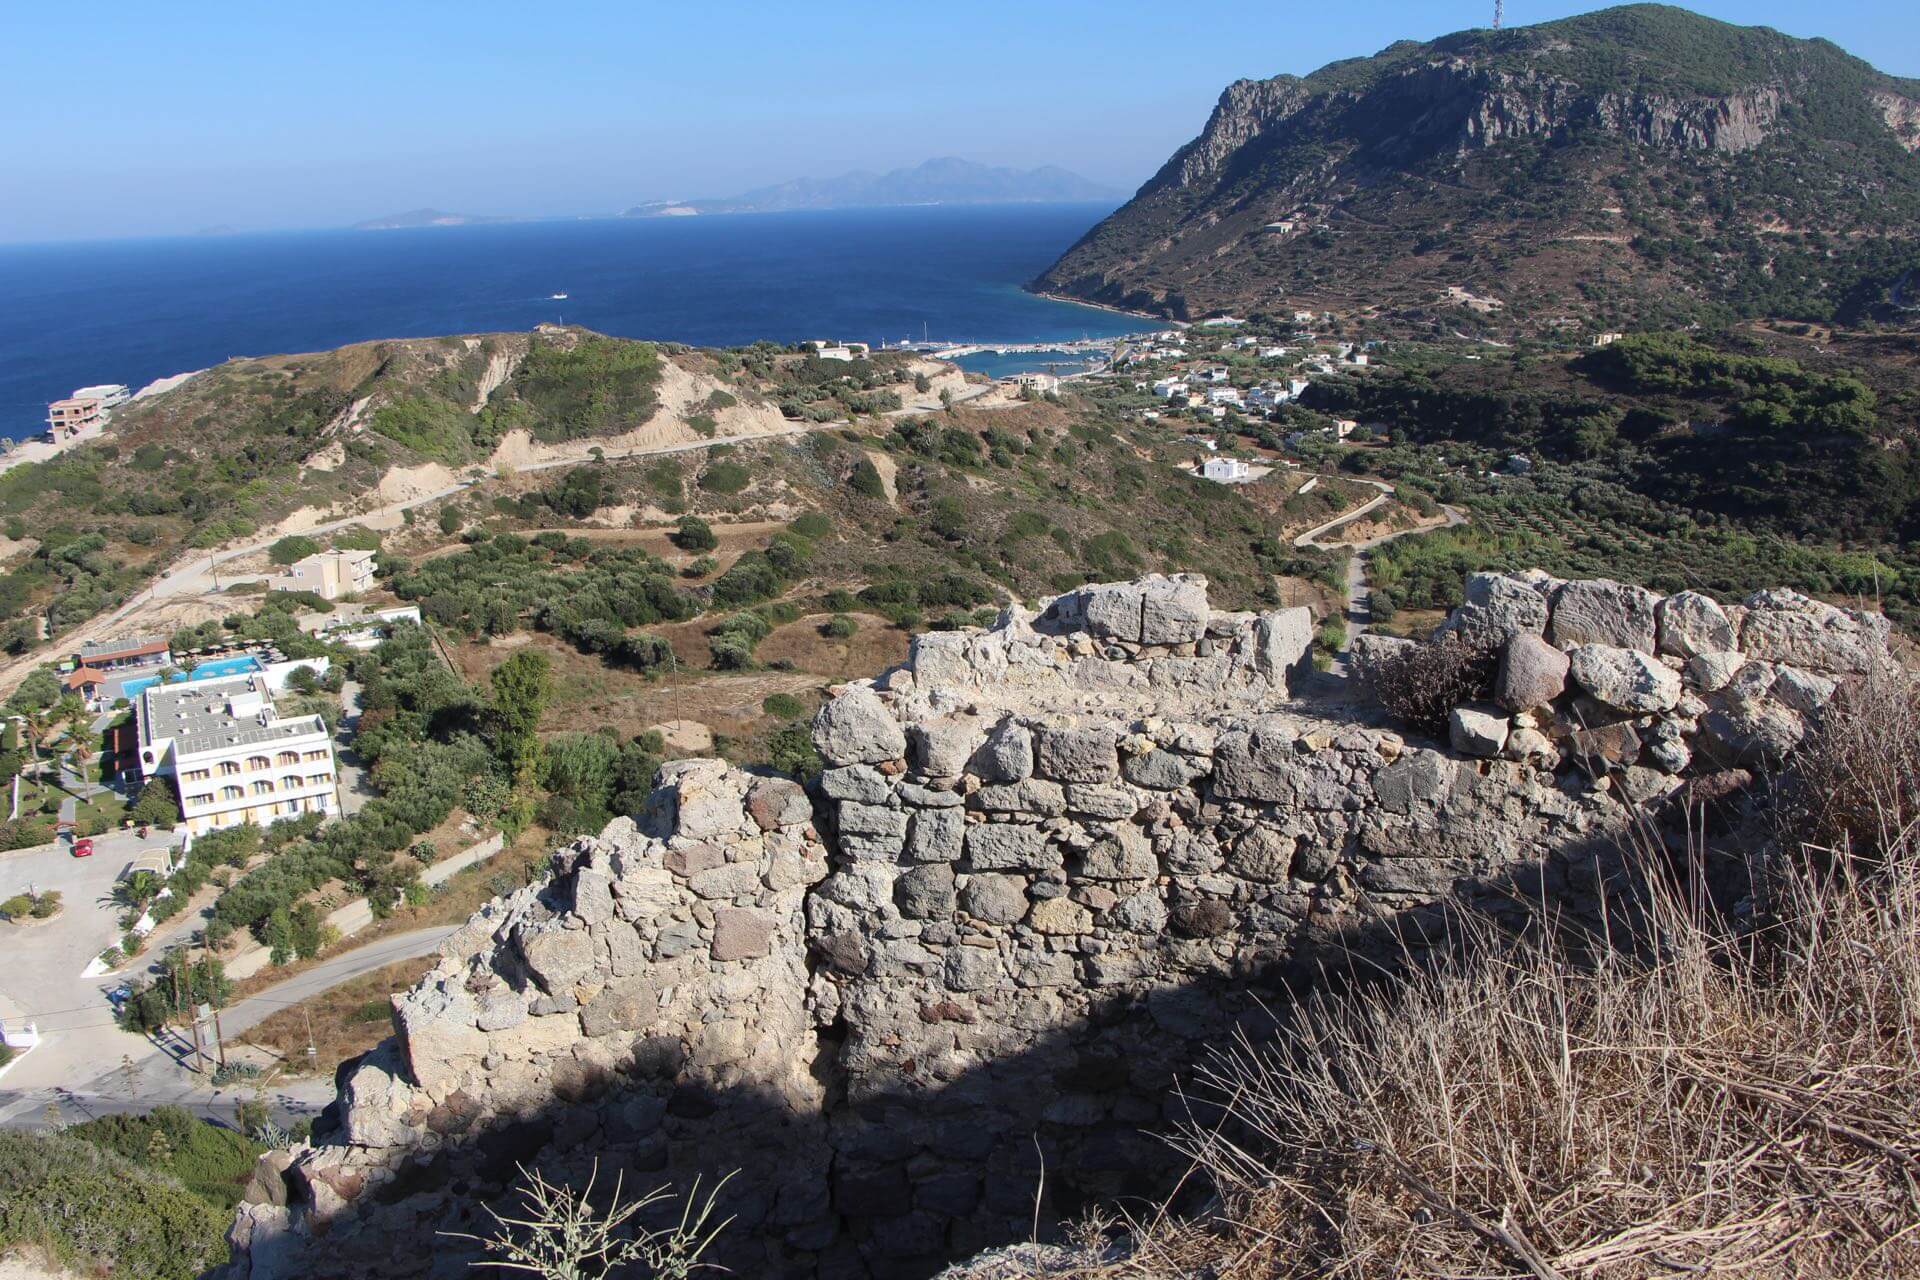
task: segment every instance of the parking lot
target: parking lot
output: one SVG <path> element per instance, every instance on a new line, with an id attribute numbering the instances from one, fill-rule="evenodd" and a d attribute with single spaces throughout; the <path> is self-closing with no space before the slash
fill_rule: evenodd
<path id="1" fill-rule="evenodd" d="M 63 908 L 50 920 L 0 925 L 0 1015 L 12 1023 L 36 1023 L 44 1042 L 9 1071 L 4 1086 L 17 1089 L 50 1074 L 56 1079 L 80 1069 L 90 1076 L 119 1061 L 123 1053 L 145 1049 L 145 1041 L 114 1029 L 104 992 L 120 979 L 80 977 L 90 960 L 118 940 L 121 909 L 112 903 L 113 884 L 139 853 L 171 844 L 168 834 L 156 831 L 143 841 L 134 832 L 117 832 L 95 837 L 92 857 L 73 858 L 68 841 L 0 854 L 0 900 L 24 892 L 59 891 Z"/>

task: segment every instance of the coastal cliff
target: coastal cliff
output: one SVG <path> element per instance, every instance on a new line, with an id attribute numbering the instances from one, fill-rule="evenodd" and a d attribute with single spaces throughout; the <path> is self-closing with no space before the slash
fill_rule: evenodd
<path id="1" fill-rule="evenodd" d="M 1523 29 L 1463 32 L 1424 44 L 1408 42 L 1310 74 L 1230 84 L 1203 128 L 1120 210 L 1093 229 L 1035 283 L 1045 291 L 1192 319 L 1229 310 L 1275 310 L 1294 298 L 1319 310 L 1432 308 L 1451 286 L 1502 299 L 1517 322 L 1590 313 L 1620 327 L 1643 308 L 1721 302 L 1778 310 L 1831 311 L 1866 270 L 1884 272 L 1881 239 L 1903 235 L 1887 208 L 1920 208 L 1913 113 L 1920 91 L 1822 43 L 1714 22 L 1680 10 L 1639 4 Z M 1793 296 L 1736 281 L 1736 244 L 1764 234 L 1767 256 L 1792 258 Z M 1879 247 L 1832 262 L 1800 261 L 1798 235 L 1813 228 L 1871 238 Z M 1671 234 L 1714 244 L 1713 252 L 1676 261 L 1659 248 Z M 1576 294 L 1573 279 L 1600 284 Z"/>
<path id="2" fill-rule="evenodd" d="M 1458 912 L 1519 924 L 1541 908 L 1598 921 L 1628 823 L 1700 793 L 1726 799 L 1793 747 L 1842 680 L 1886 659 L 1886 622 L 1787 592 L 1759 592 L 1741 605 L 1535 573 L 1475 576 L 1442 633 L 1499 662 L 1489 701 L 1455 708 L 1444 744 L 1388 726 L 1384 713 L 1307 674 L 1308 612 L 1223 613 L 1194 575 L 1085 587 L 983 628 L 918 636 L 904 665 L 839 690 L 812 726 L 824 770 L 812 788 L 705 759 L 667 764 L 644 810 L 554 853 L 549 878 L 486 905 L 442 947 L 437 967 L 395 1003 L 395 1037 L 341 1071 L 339 1098 L 309 1146 L 268 1155 L 237 1215 L 231 1278 L 462 1275 L 476 1255 L 438 1232 L 475 1231 L 528 1167 L 578 1186 L 597 1165 L 676 1185 L 738 1169 L 718 1205 L 732 1219 L 718 1260 L 756 1276 L 916 1276 L 1123 1195 L 1165 1196 L 1182 1161 L 1154 1135 L 1207 1111 L 1178 1086 L 1208 1046 L 1269 1033 L 1296 992 L 1392 970 L 1445 943 Z M 1375 679 L 1413 642 L 1378 640 L 1354 656 Z"/>

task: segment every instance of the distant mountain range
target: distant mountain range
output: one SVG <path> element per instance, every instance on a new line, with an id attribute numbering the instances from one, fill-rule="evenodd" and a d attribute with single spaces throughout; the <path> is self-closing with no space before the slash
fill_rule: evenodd
<path id="1" fill-rule="evenodd" d="M 1900 284 L 1920 266 L 1920 82 L 1886 75 L 1830 43 L 1716 21 L 1676 8 L 1642 3 L 1529 27 L 1467 31 L 1329 65 L 1311 75 L 1232 83 L 1199 136 L 1034 283 L 1043 291 L 1184 318 L 1297 309 L 1388 312 L 1425 327 L 1550 328 L 1584 320 L 1604 329 L 1766 315 L 1812 320 L 1871 314 L 1900 305 Z"/>
<path id="2" fill-rule="evenodd" d="M 1085 202 L 1119 198 L 1121 193 L 1054 165 L 1027 170 L 983 165 L 948 156 L 881 174 L 858 170 L 827 179 L 801 178 L 728 197 L 644 203 L 626 210 L 624 216 L 647 217 L 936 204 L 1038 203 Z"/>
<path id="3" fill-rule="evenodd" d="M 422 208 L 351 224 L 353 230 L 380 230 L 443 226 L 460 226 L 510 222 L 523 220 L 510 215 L 476 215 L 453 213 L 430 208 Z"/>

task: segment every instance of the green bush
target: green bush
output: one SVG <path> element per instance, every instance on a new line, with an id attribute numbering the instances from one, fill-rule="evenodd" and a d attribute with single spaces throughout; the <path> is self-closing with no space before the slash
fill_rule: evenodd
<path id="1" fill-rule="evenodd" d="M 849 478 L 849 487 L 856 493 L 872 499 L 883 499 L 885 495 L 885 487 L 881 476 L 875 464 L 869 459 L 863 457 L 854 467 Z"/>
<path id="2" fill-rule="evenodd" d="M 697 482 L 699 487 L 710 492 L 729 495 L 736 494 L 745 489 L 751 479 L 751 473 L 745 465 L 729 460 L 713 462 L 702 471 Z"/>
<path id="3" fill-rule="evenodd" d="M 858 624 L 856 620 L 844 613 L 838 613 L 828 620 L 821 628 L 823 634 L 831 638 L 842 639 L 850 638 L 858 632 Z"/>
<path id="4" fill-rule="evenodd" d="M 0 1130 L 0 1249 L 16 1245 L 45 1245 L 66 1266 L 149 1280 L 189 1280 L 228 1258 L 224 1237 L 230 1216 L 167 1175 L 146 1170 L 132 1160 L 65 1133 L 44 1135 Z"/>
<path id="5" fill-rule="evenodd" d="M 237 1132 L 200 1120 L 182 1108 L 166 1104 L 144 1115 L 106 1115 L 69 1128 L 64 1133 L 178 1179 L 186 1188 L 220 1210 L 231 1210 L 251 1175 L 256 1157 L 266 1148 Z"/>
<path id="6" fill-rule="evenodd" d="M 767 714 L 782 720 L 793 720 L 804 714 L 805 706 L 798 698 L 786 693 L 776 693 L 764 698 L 762 705 L 763 711 Z"/>
<path id="7" fill-rule="evenodd" d="M 680 518 L 672 540 L 684 551 L 707 551 L 717 547 L 718 539 L 707 521 L 695 515 L 685 515 Z"/>
<path id="8" fill-rule="evenodd" d="M 809 539 L 817 539 L 827 536 L 832 530 L 832 522 L 825 514 L 817 511 L 807 511 L 794 520 L 789 527 L 791 531 Z"/>
<path id="9" fill-rule="evenodd" d="M 269 550 L 269 559 L 276 565 L 290 565 L 320 551 L 320 546 L 314 539 L 301 535 L 288 535 L 274 542 Z"/>

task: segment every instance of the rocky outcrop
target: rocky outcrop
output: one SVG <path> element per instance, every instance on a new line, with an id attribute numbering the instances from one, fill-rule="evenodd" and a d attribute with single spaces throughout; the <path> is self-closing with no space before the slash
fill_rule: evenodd
<path id="1" fill-rule="evenodd" d="M 723 1193 L 725 1263 L 751 1276 L 926 1276 L 953 1257 L 1014 1239 L 1096 1198 L 1165 1192 L 1180 1163 L 1153 1135 L 1188 1114 L 1175 1079 L 1211 1045 L 1266 1029 L 1297 987 L 1398 962 L 1443 936 L 1458 906 L 1511 914 L 1544 897 L 1568 912 L 1592 909 L 1627 792 L 1661 793 L 1679 778 L 1639 764 L 1673 717 L 1708 714 L 1702 696 L 1548 739 L 1555 712 L 1463 708 L 1450 750 L 1319 705 L 1300 682 L 1312 630 L 1304 609 L 1250 615 L 1212 610 L 1199 577 L 1085 587 L 983 629 L 919 636 L 903 666 L 840 690 L 813 723 L 823 769 L 811 790 L 705 759 L 666 765 L 646 811 L 555 853 L 549 879 L 486 906 L 444 946 L 436 969 L 395 1004 L 396 1036 L 343 1072 L 336 1114 L 311 1146 L 273 1157 L 236 1218 L 234 1276 L 464 1275 L 472 1253 L 433 1232 L 476 1229 L 479 1202 L 511 1186 L 517 1161 L 582 1181 L 592 1161 L 626 1171 L 629 1187 L 740 1168 Z M 1722 687 L 1804 717 L 1824 696 L 1813 672 L 1754 657 Z M 1684 659 L 1577 655 L 1567 665 L 1602 672 L 1616 701 L 1661 700 Z M 1744 617 L 1793 611 L 1792 644 L 1876 635 L 1872 620 L 1848 614 L 1854 632 L 1799 597 L 1770 596 Z M 1544 645 L 1559 584 L 1541 576 L 1511 581 L 1546 602 L 1506 643 Z M 1616 787 L 1569 766 L 1575 757 L 1607 758 L 1629 785 Z M 1517 599 L 1507 586 L 1478 583 L 1474 599 Z"/>
<path id="2" fill-rule="evenodd" d="M 1673 776 L 1687 772 L 1697 758 L 1725 767 L 1774 766 L 1800 741 L 1841 680 L 1888 662 L 1888 624 L 1882 615 L 1843 609 L 1789 590 L 1758 591 L 1740 605 L 1724 606 L 1700 592 L 1686 591 L 1664 598 L 1638 587 L 1607 580 L 1562 581 L 1533 570 L 1519 575 L 1475 574 L 1467 580 L 1463 602 L 1437 630 L 1499 657 L 1491 694 L 1499 709 L 1471 703 L 1454 711 L 1451 742 L 1466 755 L 1567 759 L 1598 775 L 1639 772 L 1631 781 L 1639 797 L 1670 788 L 1650 774 Z"/>

